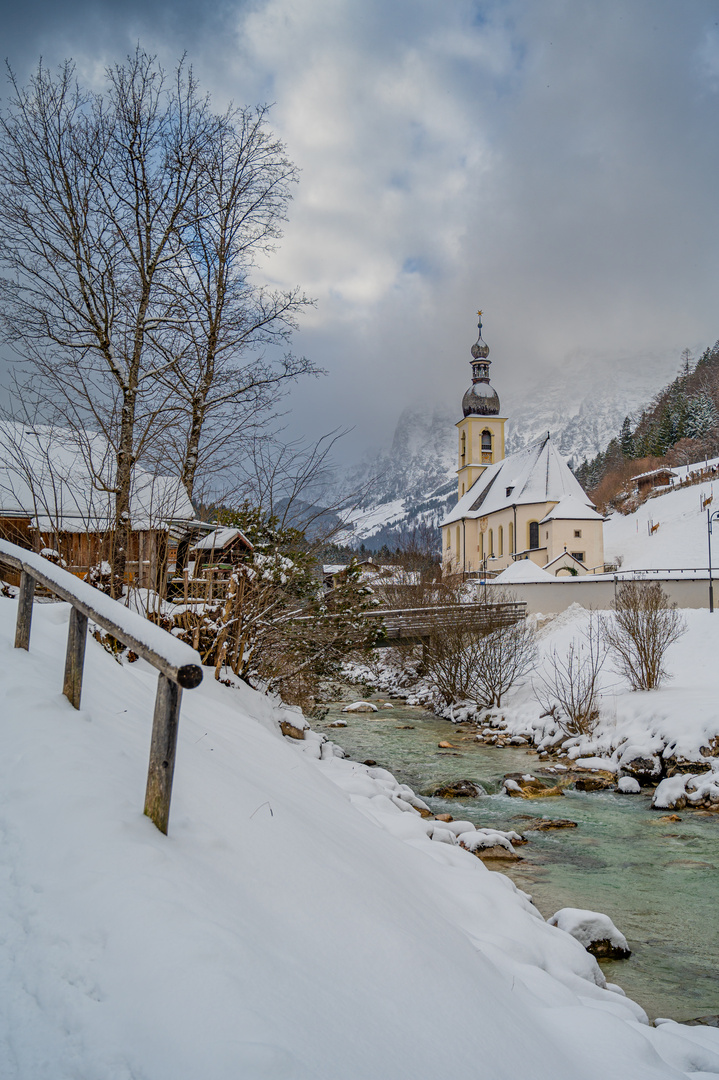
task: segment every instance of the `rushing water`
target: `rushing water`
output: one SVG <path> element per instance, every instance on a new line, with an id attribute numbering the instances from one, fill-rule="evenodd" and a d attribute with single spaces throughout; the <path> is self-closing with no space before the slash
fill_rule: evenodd
<path id="1" fill-rule="evenodd" d="M 601 962 L 608 979 L 621 985 L 650 1015 L 685 1020 L 719 1012 L 719 980 L 717 976 L 719 880 L 719 815 L 698 811 L 680 813 L 681 822 L 669 822 L 666 815 L 650 809 L 650 795 L 624 796 L 609 792 L 584 793 L 567 790 L 566 796 L 539 800 L 512 799 L 499 794 L 502 778 L 509 772 L 538 772 L 542 767 L 535 754 L 520 748 L 494 748 L 477 743 L 472 728 L 452 726 L 423 709 L 397 703 L 376 713 L 341 714 L 342 703 L 332 707 L 324 722 L 315 725 L 357 760 L 373 759 L 421 794 L 436 813 L 447 812 L 480 825 L 520 830 L 530 817 L 571 818 L 579 827 L 546 832 L 528 831 L 521 862 L 502 865 L 502 870 L 531 895 L 545 918 L 561 907 L 587 908 L 608 914 L 629 941 L 633 956 L 627 961 Z M 461 777 L 481 783 L 489 796 L 476 799 L 445 801 L 427 796 L 441 784 Z M 332 720 L 347 719 L 347 728 L 329 728 Z M 455 749 L 439 750 L 439 741 L 450 741 Z"/>

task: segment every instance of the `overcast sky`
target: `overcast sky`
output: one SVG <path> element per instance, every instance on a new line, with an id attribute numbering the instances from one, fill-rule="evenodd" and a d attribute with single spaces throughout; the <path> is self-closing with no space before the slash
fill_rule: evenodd
<path id="1" fill-rule="evenodd" d="M 299 284 L 318 301 L 295 340 L 295 348 L 328 370 L 329 376 L 294 391 L 294 429 L 317 433 L 340 424 L 356 426 L 347 453 L 388 440 L 402 406 L 421 400 L 458 403 L 469 380 L 469 349 L 476 336 L 476 308 L 481 305 L 497 391 L 516 390 L 556 364 L 566 364 L 568 380 L 577 357 L 614 358 L 650 365 L 719 339 L 719 6 L 713 0 L 519 0 L 483 4 L 465 0 L 271 0 L 198 2 L 30 0 L 3 9 L 3 50 L 24 80 L 41 55 L 51 65 L 70 55 L 86 78 L 96 78 L 106 62 L 121 59 L 138 41 L 170 66 L 184 50 L 218 105 L 273 102 L 272 123 L 302 171 L 284 240 L 261 272 L 276 285 Z"/>

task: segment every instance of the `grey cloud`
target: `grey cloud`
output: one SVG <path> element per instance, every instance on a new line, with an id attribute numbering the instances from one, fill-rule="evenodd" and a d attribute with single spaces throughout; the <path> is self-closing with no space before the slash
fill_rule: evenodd
<path id="1" fill-rule="evenodd" d="M 391 5 L 375 0 L 259 0 L 251 5 L 69 4 L 15 10 L 3 30 L 10 59 L 24 69 L 43 51 L 50 62 L 70 52 L 83 62 L 120 56 L 138 38 L 168 63 L 186 48 L 202 81 L 219 100 L 276 101 L 272 120 L 303 172 L 285 239 L 262 273 L 275 284 L 301 284 L 318 298 L 318 310 L 305 320 L 295 346 L 331 372 L 327 379 L 295 388 L 291 428 L 311 432 L 354 423 L 351 451 L 387 438 L 402 407 L 421 398 L 458 404 L 467 380 L 478 305 L 483 306 L 498 388 L 517 389 L 562 362 L 571 380 L 573 357 L 653 363 L 719 337 L 716 315 L 718 229 L 716 207 L 719 28 L 710 0 L 678 5 L 669 0 L 605 0 L 600 4 L 561 0 L 510 0 L 480 5 L 466 0 L 399 0 Z"/>

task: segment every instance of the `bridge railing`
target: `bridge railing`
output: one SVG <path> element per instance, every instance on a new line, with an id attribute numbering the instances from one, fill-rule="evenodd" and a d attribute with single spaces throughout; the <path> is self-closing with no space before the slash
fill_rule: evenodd
<path id="1" fill-rule="evenodd" d="M 35 587 L 40 584 L 71 605 L 64 675 L 63 692 L 75 709 L 80 708 L 86 640 L 89 619 L 152 665 L 158 672 L 144 812 L 163 833 L 167 835 L 182 691 L 199 686 L 203 676 L 200 658 L 196 651 L 167 632 L 43 557 L 0 539 L 0 562 L 21 572 L 15 640 L 15 647 L 29 650 Z"/>
<path id="2" fill-rule="evenodd" d="M 500 603 L 467 603 L 417 608 L 395 609 L 379 609 L 363 613 L 364 620 L 381 624 L 383 632 L 382 637 L 385 642 L 398 639 L 427 638 L 443 628 L 455 627 L 458 623 L 474 629 L 510 624 L 526 616 L 526 601 Z"/>

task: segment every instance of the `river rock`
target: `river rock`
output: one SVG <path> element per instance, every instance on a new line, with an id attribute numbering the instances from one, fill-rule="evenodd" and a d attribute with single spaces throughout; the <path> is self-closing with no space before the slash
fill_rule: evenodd
<path id="1" fill-rule="evenodd" d="M 344 713 L 378 712 L 378 708 L 374 703 L 362 700 L 351 703 L 342 709 L 343 714 Z"/>
<path id="2" fill-rule="evenodd" d="M 681 1022 L 690 1026 L 707 1026 L 715 1028 L 719 1028 L 719 1015 L 715 1014 L 712 1014 Z"/>
<path id="3" fill-rule="evenodd" d="M 608 959 L 623 959 L 632 955 L 626 939 L 607 915 L 583 909 L 562 908 L 546 921 L 569 933 L 597 958 Z"/>
<path id="4" fill-rule="evenodd" d="M 630 776 L 637 780 L 642 786 L 658 783 L 662 775 L 662 760 L 656 755 L 633 758 L 627 761 L 622 760 L 620 772 L 620 776 Z"/>
<path id="5" fill-rule="evenodd" d="M 577 822 L 569 819 L 531 819 L 521 827 L 526 831 L 546 831 L 558 829 L 573 828 L 577 828 Z"/>
<path id="6" fill-rule="evenodd" d="M 454 820 L 453 816 L 447 813 L 443 814 L 435 815 L 435 819 L 442 822 L 448 823 Z"/>
<path id="7" fill-rule="evenodd" d="M 502 860 L 521 861 L 523 857 L 514 850 L 510 851 L 500 844 L 496 844 L 490 847 L 485 847 L 477 849 L 473 853 L 482 860 Z M 460 846 L 464 847 L 466 846 L 460 839 Z"/>
<path id="8" fill-rule="evenodd" d="M 663 809 L 680 810 L 685 808 L 687 804 L 686 784 L 688 777 L 684 774 L 678 774 L 662 781 L 655 790 L 651 805 L 653 809 Z"/>
<path id="9" fill-rule="evenodd" d="M 438 748 L 443 749 L 458 749 L 454 745 L 447 741 L 442 741 L 438 743 Z"/>
<path id="10" fill-rule="evenodd" d="M 609 789 L 614 787 L 614 780 L 609 780 L 600 776 L 588 776 L 581 777 L 576 780 L 574 785 L 576 790 L 588 792 L 604 790 Z"/>
<path id="11" fill-rule="evenodd" d="M 476 798 L 487 794 L 485 790 L 479 785 L 469 780 L 463 779 L 452 782 L 437 789 L 432 793 L 435 797 L 447 799 L 458 798 Z"/>
<path id="12" fill-rule="evenodd" d="M 280 728 L 283 735 L 290 738 L 298 740 L 305 740 L 305 729 L 298 726 L 286 720 L 280 720 Z"/>
<path id="13" fill-rule="evenodd" d="M 719 735 L 715 735 L 710 741 L 709 746 L 703 746 L 700 748 L 700 752 L 703 757 L 719 757 Z"/>
<path id="14" fill-rule="evenodd" d="M 620 778 L 617 784 L 617 791 L 624 794 L 641 794 L 641 787 L 638 781 L 633 777 L 625 776 Z"/>
<path id="15" fill-rule="evenodd" d="M 680 755 L 672 755 L 664 758 L 665 768 L 667 777 L 671 777 L 679 774 L 697 774 L 707 772 L 711 770 L 711 762 L 705 760 L 695 761 L 685 758 Z"/>
<path id="16" fill-rule="evenodd" d="M 513 797 L 520 797 L 530 799 L 563 796 L 563 790 L 557 786 L 548 786 L 531 774 L 524 774 L 514 773 L 506 775 L 503 782 L 503 787 L 507 794 Z"/>
<path id="17" fill-rule="evenodd" d="M 329 728 L 344 728 L 348 726 L 346 720 L 338 719 L 328 725 Z"/>

